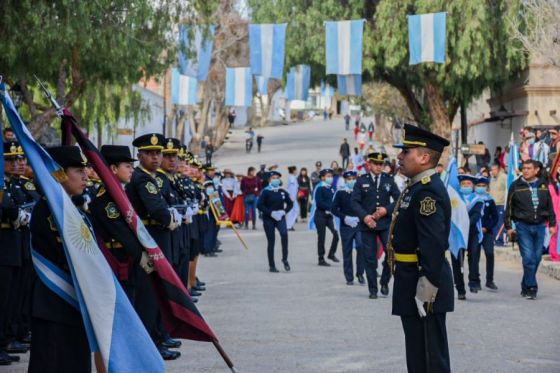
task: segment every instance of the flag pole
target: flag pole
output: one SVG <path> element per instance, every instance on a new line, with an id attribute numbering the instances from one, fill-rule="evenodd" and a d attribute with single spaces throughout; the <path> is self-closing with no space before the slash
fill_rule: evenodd
<path id="1" fill-rule="evenodd" d="M 222 347 L 218 340 L 214 339 L 212 342 L 223 359 L 224 361 L 230 369 L 232 373 L 237 373 L 237 371 L 234 366 L 233 363 L 227 354 Z"/>
<path id="2" fill-rule="evenodd" d="M 243 245 L 246 250 L 250 249 L 248 247 L 248 246 L 245 241 L 241 236 L 239 232 L 235 227 L 233 223 L 231 223 L 230 227 L 237 236 L 240 241 Z"/>

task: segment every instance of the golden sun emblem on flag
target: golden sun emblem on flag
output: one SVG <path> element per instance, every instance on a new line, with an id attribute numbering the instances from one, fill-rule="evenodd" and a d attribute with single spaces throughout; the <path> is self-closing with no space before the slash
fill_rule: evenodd
<path id="1" fill-rule="evenodd" d="M 458 207 L 459 205 L 459 201 L 455 198 L 454 198 L 450 200 L 451 204 L 451 207 L 454 209 Z"/>

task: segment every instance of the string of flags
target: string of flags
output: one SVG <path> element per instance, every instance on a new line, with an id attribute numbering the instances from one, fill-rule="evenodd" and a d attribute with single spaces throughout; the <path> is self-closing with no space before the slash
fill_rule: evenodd
<path id="1" fill-rule="evenodd" d="M 226 68 L 226 87 L 225 102 L 226 106 L 252 106 L 253 78 L 255 79 L 257 93 L 267 95 L 269 79 L 283 79 L 287 23 L 280 24 L 249 24 L 249 53 L 250 67 Z M 362 96 L 362 72 L 364 19 L 357 20 L 329 21 L 324 23 L 325 33 L 325 42 L 326 74 L 334 74 L 337 78 L 337 91 L 340 96 Z M 172 102 L 178 105 L 193 105 L 197 103 L 198 82 L 207 80 L 211 59 L 215 26 L 210 27 L 209 37 L 204 38 L 200 28 L 191 30 L 186 26 L 179 26 L 179 42 L 181 46 L 178 61 L 178 68 L 172 71 Z M 426 62 L 437 63 L 445 63 L 446 45 L 446 12 L 433 13 L 407 16 L 409 39 L 409 64 L 413 65 Z M 287 74 L 285 93 L 287 100 L 307 100 L 309 93 L 311 77 L 311 69 L 309 65 L 297 65 L 290 68 Z M 327 84 L 321 83 L 320 95 L 324 97 L 334 97 L 334 89 Z M 189 32 L 195 34 L 189 45 Z M 184 53 L 187 46 L 190 53 Z"/>

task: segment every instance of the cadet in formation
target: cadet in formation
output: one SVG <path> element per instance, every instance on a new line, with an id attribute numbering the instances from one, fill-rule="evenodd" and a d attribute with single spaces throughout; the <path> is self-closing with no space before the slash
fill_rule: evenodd
<path id="1" fill-rule="evenodd" d="M 446 326 L 446 313 L 453 311 L 454 305 L 452 276 L 450 267 L 445 256 L 448 246 L 451 217 L 451 206 L 446 187 L 435 170 L 444 148 L 449 145 L 449 141 L 430 132 L 411 125 L 406 124 L 403 144 L 394 146 L 402 149 L 398 156 L 400 171 L 411 180 L 396 203 L 391 224 L 388 251 L 394 262 L 394 280 L 392 313 L 401 317 L 405 338 L 407 367 L 409 372 L 450 372 L 450 364 Z"/>
<path id="2" fill-rule="evenodd" d="M 269 184 L 262 192 L 258 199 L 257 206 L 263 217 L 263 226 L 267 240 L 267 252 L 270 272 L 275 273 L 279 272 L 275 264 L 274 254 L 275 238 L 275 228 L 279 231 L 281 239 L 282 253 L 282 262 L 285 270 L 290 271 L 290 266 L 288 262 L 288 231 L 286 221 L 286 213 L 292 209 L 293 203 L 288 192 L 280 187 L 281 181 L 281 174 L 275 170 L 269 173 Z"/>
<path id="3" fill-rule="evenodd" d="M 311 227 L 314 223 L 317 229 L 318 239 L 317 243 L 318 247 L 318 266 L 330 266 L 325 259 L 325 249 L 326 229 L 328 228 L 333 237 L 327 258 L 334 262 L 340 262 L 335 255 L 339 239 L 338 234 L 334 226 L 334 222 L 331 210 L 334 193 L 332 185 L 333 183 L 333 169 L 324 169 L 319 172 L 320 181 L 315 188 L 313 199 L 313 203 L 310 223 Z"/>
<path id="4" fill-rule="evenodd" d="M 400 193 L 399 189 L 390 175 L 382 172 L 383 165 L 387 157 L 385 153 L 373 152 L 368 155 L 368 162 L 369 172 L 358 179 L 351 196 L 351 206 L 360 221 L 359 226 L 363 248 L 364 263 L 370 299 L 376 299 L 378 291 L 377 276 L 378 240 L 380 241 L 385 251 L 385 258 L 380 282 L 382 295 L 387 296 L 389 292 L 388 286 L 391 276 L 391 272 L 388 264 L 387 245 L 392 211 Z"/>

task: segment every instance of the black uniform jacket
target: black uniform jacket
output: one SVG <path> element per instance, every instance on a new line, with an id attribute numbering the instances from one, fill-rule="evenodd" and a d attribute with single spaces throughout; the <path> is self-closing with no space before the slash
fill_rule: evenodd
<path id="1" fill-rule="evenodd" d="M 284 210 L 286 213 L 291 210 L 293 206 L 293 202 L 292 202 L 288 192 L 282 188 L 276 189 L 268 188 L 268 187 L 264 189 L 259 197 L 257 204 L 257 208 L 263 213 L 263 219 L 272 219 L 271 214 L 273 211 L 280 210 Z"/>
<path id="2" fill-rule="evenodd" d="M 454 305 L 452 273 L 445 255 L 448 246 L 451 218 L 451 205 L 445 185 L 433 170 L 428 170 L 415 177 L 411 180 L 411 185 L 404 190 L 401 202 L 395 218 L 395 226 L 391 239 L 395 254 L 418 254 L 419 263 L 401 262 L 397 261 L 394 279 L 393 302 L 392 314 L 397 315 L 414 315 L 418 314 L 414 298 L 419 277 L 424 275 L 439 290 L 433 307 L 434 313 L 453 312 Z"/>
<path id="3" fill-rule="evenodd" d="M 15 187 L 14 178 L 4 177 L 5 182 L 2 199 L 0 205 L 0 266 L 21 266 L 22 262 L 22 236 L 19 230 L 14 229 L 12 222 L 17 219 L 19 211 L 18 200 L 18 191 Z"/>

